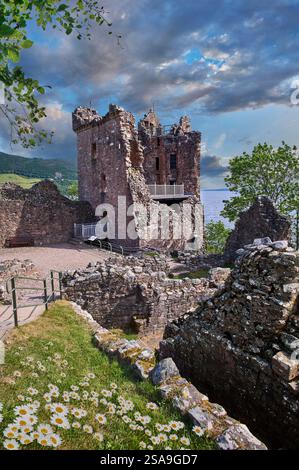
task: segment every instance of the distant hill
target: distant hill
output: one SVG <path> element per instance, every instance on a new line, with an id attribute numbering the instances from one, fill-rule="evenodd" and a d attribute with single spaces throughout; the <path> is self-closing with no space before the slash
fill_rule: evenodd
<path id="1" fill-rule="evenodd" d="M 0 186 L 1 186 L 5 183 L 13 183 L 18 185 L 24 188 L 24 189 L 28 189 L 30 188 L 35 184 L 40 181 L 40 179 L 34 178 L 29 178 L 22 176 L 21 176 L 14 174 L 0 174 Z"/>
<path id="2" fill-rule="evenodd" d="M 61 177 L 66 180 L 77 180 L 77 172 L 75 162 L 54 159 L 26 158 L 20 156 L 12 155 L 0 152 L 0 174 L 15 174 L 31 178 L 45 179 L 46 178 L 54 178 Z"/>

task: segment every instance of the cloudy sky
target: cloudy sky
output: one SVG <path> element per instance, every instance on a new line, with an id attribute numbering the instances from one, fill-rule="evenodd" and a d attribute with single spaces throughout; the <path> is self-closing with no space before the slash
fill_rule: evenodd
<path id="1" fill-rule="evenodd" d="M 256 143 L 266 141 L 276 146 L 283 140 L 299 146 L 299 105 L 292 105 L 290 98 L 297 78 L 299 84 L 299 0 L 140 0 L 104 0 L 99 3 L 104 5 L 113 24 L 112 31 L 123 36 L 119 45 L 115 36 L 107 36 L 106 27 L 94 28 L 92 41 L 77 41 L 75 37 L 67 37 L 51 30 L 41 33 L 32 27 L 31 36 L 35 41 L 34 47 L 24 53 L 22 63 L 28 75 L 36 77 L 44 85 L 52 85 L 44 100 L 49 115 L 43 126 L 56 132 L 53 144 L 31 152 L 15 147 L 13 152 L 21 155 L 75 159 L 75 138 L 71 129 L 71 113 L 75 106 L 92 104 L 102 115 L 106 113 L 109 102 L 114 102 L 133 112 L 139 119 L 153 104 L 164 124 L 174 123 L 182 114 L 190 114 L 194 128 L 201 131 L 203 140 L 202 185 L 206 188 L 224 188 L 223 179 L 229 158 L 245 151 L 250 151 Z M 0 150 L 11 151 L 3 125 L 0 134 Z"/>

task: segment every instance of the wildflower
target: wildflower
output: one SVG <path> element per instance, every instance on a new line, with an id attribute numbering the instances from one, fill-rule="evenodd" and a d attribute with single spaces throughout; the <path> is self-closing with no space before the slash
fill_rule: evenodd
<path id="1" fill-rule="evenodd" d="M 108 406 L 108 408 L 107 412 L 110 414 L 115 414 L 116 410 L 116 408 L 114 404 L 112 403 L 111 402 Z"/>
<path id="2" fill-rule="evenodd" d="M 17 430 L 12 429 L 12 428 L 9 427 L 5 429 L 3 433 L 5 437 L 9 438 L 10 439 L 16 438 L 18 433 Z"/>
<path id="3" fill-rule="evenodd" d="M 140 449 L 146 449 L 146 447 L 147 447 L 145 442 L 141 441 L 139 444 Z"/>
<path id="4" fill-rule="evenodd" d="M 18 438 L 21 444 L 24 445 L 28 445 L 32 443 L 33 441 L 33 436 L 30 435 L 26 433 L 21 433 Z"/>
<path id="5" fill-rule="evenodd" d="M 72 428 L 76 429 L 80 429 L 81 427 L 81 423 L 77 421 L 74 421 L 72 424 Z"/>
<path id="6" fill-rule="evenodd" d="M 192 429 L 195 434 L 199 437 L 201 437 L 204 433 L 203 429 L 199 426 L 194 426 L 193 429 Z"/>
<path id="7" fill-rule="evenodd" d="M 152 436 L 151 438 L 151 442 L 155 445 L 159 445 L 160 441 L 158 437 L 156 436 Z"/>
<path id="8" fill-rule="evenodd" d="M 98 432 L 93 435 L 93 436 L 97 441 L 102 442 L 104 439 L 104 437 L 102 433 Z"/>
<path id="9" fill-rule="evenodd" d="M 47 424 L 40 424 L 37 429 L 37 430 L 40 435 L 45 435 L 43 436 L 49 435 L 53 433 L 53 430 L 51 426 Z"/>
<path id="10" fill-rule="evenodd" d="M 16 415 L 21 416 L 28 416 L 33 413 L 33 412 L 29 406 L 28 405 L 24 405 L 22 406 L 18 406 L 14 408 L 14 411 Z"/>
<path id="11" fill-rule="evenodd" d="M 74 385 L 71 385 L 70 387 L 72 391 L 77 392 L 79 389 L 79 387 Z"/>
<path id="12" fill-rule="evenodd" d="M 22 428 L 31 424 L 29 420 L 29 415 L 27 418 L 27 416 L 25 417 L 17 417 L 15 420 L 15 424 L 21 428 Z"/>
<path id="13" fill-rule="evenodd" d="M 160 443 L 167 442 L 168 438 L 169 437 L 165 434 L 161 433 L 157 436 L 158 438 Z"/>
<path id="14" fill-rule="evenodd" d="M 27 434 L 31 433 L 33 429 L 33 426 L 32 425 L 29 425 L 22 427 L 22 433 Z"/>
<path id="15" fill-rule="evenodd" d="M 183 423 L 179 421 L 172 421 L 169 423 L 169 427 L 170 426 L 172 430 L 176 431 L 184 428 L 185 427 L 184 423 Z"/>
<path id="16" fill-rule="evenodd" d="M 93 434 L 93 430 L 92 426 L 88 425 L 84 425 L 83 427 L 83 431 L 88 434 Z"/>
<path id="17" fill-rule="evenodd" d="M 65 415 L 53 415 L 51 418 L 51 424 L 52 424 L 60 428 L 66 429 L 70 429 L 70 425 L 68 420 Z"/>
<path id="18" fill-rule="evenodd" d="M 189 446 L 190 444 L 190 440 L 186 437 L 184 436 L 180 438 L 181 445 L 182 444 L 186 446 Z"/>
<path id="19" fill-rule="evenodd" d="M 95 374 L 93 373 L 88 373 L 87 376 L 89 379 L 95 379 Z"/>
<path id="20" fill-rule="evenodd" d="M 158 405 L 152 402 L 148 402 L 150 403 L 147 403 L 146 408 L 152 411 L 154 411 L 158 409 Z"/>
<path id="21" fill-rule="evenodd" d="M 173 441 L 177 441 L 178 440 L 178 436 L 175 434 L 170 434 L 169 436 L 169 440 Z"/>
<path id="22" fill-rule="evenodd" d="M 14 371 L 13 376 L 16 378 L 22 377 L 20 376 L 22 375 L 20 371 Z"/>
<path id="23" fill-rule="evenodd" d="M 150 423 L 151 421 L 151 420 L 150 416 L 141 416 L 140 421 L 141 423 L 145 425 Z"/>
<path id="24" fill-rule="evenodd" d="M 46 436 L 42 434 L 41 433 L 37 439 L 37 441 L 41 446 L 45 447 L 49 447 L 50 445 L 49 436 Z"/>
<path id="25" fill-rule="evenodd" d="M 19 445 L 15 439 L 13 439 L 7 440 L 9 439 L 5 440 L 3 444 L 6 449 L 9 450 L 17 450 L 19 449 Z"/>
<path id="26" fill-rule="evenodd" d="M 122 420 L 127 424 L 132 422 L 132 420 L 129 416 L 125 415 L 123 417 L 122 415 Z"/>
<path id="27" fill-rule="evenodd" d="M 59 435 L 57 434 L 51 434 L 49 437 L 49 442 L 51 446 L 55 448 L 59 447 L 62 443 L 62 441 Z"/>
<path id="28" fill-rule="evenodd" d="M 71 410 L 71 414 L 78 419 L 82 419 L 81 418 L 86 416 L 87 414 L 86 410 L 78 408 L 75 408 Z"/>
<path id="29" fill-rule="evenodd" d="M 38 393 L 38 390 L 32 387 L 29 387 L 27 391 L 28 391 L 29 395 L 34 396 L 38 395 L 39 391 Z"/>
<path id="30" fill-rule="evenodd" d="M 21 395 L 21 394 L 17 396 L 18 401 L 24 402 L 25 400 L 25 399 L 24 395 Z"/>
<path id="31" fill-rule="evenodd" d="M 107 421 L 106 417 L 104 416 L 106 415 L 101 414 L 97 414 L 95 417 L 96 420 L 99 424 L 104 425 Z"/>
<path id="32" fill-rule="evenodd" d="M 55 414 L 61 415 L 59 414 L 66 415 L 67 415 L 69 411 L 67 407 L 64 405 L 60 403 L 53 403 L 51 407 L 51 411 Z"/>
<path id="33" fill-rule="evenodd" d="M 158 431 L 163 431 L 164 427 L 162 424 L 158 423 L 157 422 L 155 426 Z"/>

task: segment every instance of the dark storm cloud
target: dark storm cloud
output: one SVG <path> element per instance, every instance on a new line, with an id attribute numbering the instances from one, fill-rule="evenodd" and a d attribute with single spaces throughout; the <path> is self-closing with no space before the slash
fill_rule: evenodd
<path id="1" fill-rule="evenodd" d="M 204 156 L 201 161 L 201 175 L 205 177 L 224 177 L 228 170 L 226 166 L 224 166 L 222 162 L 220 157 L 214 156 Z"/>
<path id="2" fill-rule="evenodd" d="M 299 2 L 292 0 L 216 0 L 186 0 L 182 3 L 175 0 L 112 0 L 107 3 L 115 34 L 123 34 L 119 45 L 114 37 L 108 37 L 104 28 L 97 28 L 94 32 L 92 41 L 78 41 L 73 37 L 65 37 L 49 30 L 33 48 L 25 52 L 22 63 L 29 75 L 38 78 L 42 84 L 49 84 L 54 87 L 46 96 L 47 103 L 62 103 L 68 113 L 77 105 L 92 102 L 96 105 L 110 98 L 133 112 L 140 113 L 146 110 L 152 103 L 156 103 L 161 114 L 167 117 L 178 111 L 210 113 L 219 113 L 258 107 L 271 103 L 289 103 L 291 79 L 299 74 L 298 32 Z M 55 156 L 63 151 L 74 155 L 74 139 L 70 127 L 62 126 L 55 147 Z M 203 56 L 193 61 L 185 59 L 194 48 Z M 61 122 L 53 114 L 47 125 Z M 47 152 L 53 156 L 53 146 Z"/>

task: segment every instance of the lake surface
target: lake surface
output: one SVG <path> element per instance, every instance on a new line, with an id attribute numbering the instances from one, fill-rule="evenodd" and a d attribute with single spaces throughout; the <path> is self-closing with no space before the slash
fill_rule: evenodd
<path id="1" fill-rule="evenodd" d="M 227 190 L 201 190 L 201 199 L 204 206 L 205 222 L 206 224 L 212 221 L 216 222 L 220 220 L 223 221 L 226 226 L 231 228 L 235 225 L 229 222 L 228 220 L 220 216 L 220 212 L 221 212 L 224 206 L 223 201 L 232 198 L 233 193 Z"/>

